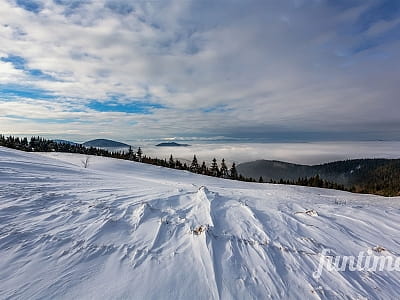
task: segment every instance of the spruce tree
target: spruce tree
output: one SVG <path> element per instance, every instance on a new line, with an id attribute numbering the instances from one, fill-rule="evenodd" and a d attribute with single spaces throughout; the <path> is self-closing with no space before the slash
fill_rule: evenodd
<path id="1" fill-rule="evenodd" d="M 221 177 L 226 178 L 228 178 L 228 169 L 225 163 L 225 159 L 223 157 L 221 164 L 220 172 L 221 176 Z"/>
<path id="2" fill-rule="evenodd" d="M 238 179 L 238 174 L 237 172 L 235 163 L 233 162 L 232 166 L 230 170 L 230 178 L 234 179 Z"/>
<path id="3" fill-rule="evenodd" d="M 198 173 L 199 169 L 199 165 L 195 154 L 192 161 L 192 162 L 190 166 L 190 171 L 194 173 Z"/>
<path id="4" fill-rule="evenodd" d="M 208 171 L 205 161 L 204 160 L 200 168 L 200 173 L 204 175 L 205 175 L 209 172 Z"/>
<path id="5" fill-rule="evenodd" d="M 175 168 L 178 169 L 183 169 L 182 163 L 178 160 L 176 160 L 175 163 Z"/>
<path id="6" fill-rule="evenodd" d="M 139 147 L 137 151 L 137 153 L 138 161 L 141 162 L 142 160 L 142 155 L 143 153 L 140 147 Z"/>
<path id="7" fill-rule="evenodd" d="M 133 151 L 131 146 L 129 146 L 128 155 L 128 159 L 131 160 L 135 160 L 135 155 Z"/>
<path id="8" fill-rule="evenodd" d="M 175 168 L 175 163 L 172 155 L 171 153 L 168 164 L 170 168 Z"/>
<path id="9" fill-rule="evenodd" d="M 217 163 L 216 158 L 213 158 L 210 170 L 211 171 L 211 175 L 214 176 L 218 177 L 219 175 L 219 169 Z"/>

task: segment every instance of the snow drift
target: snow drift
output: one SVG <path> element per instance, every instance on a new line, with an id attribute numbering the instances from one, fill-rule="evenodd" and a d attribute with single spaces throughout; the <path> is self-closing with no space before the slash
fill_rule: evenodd
<path id="1" fill-rule="evenodd" d="M 0 147 L 0 298 L 43 299 L 67 298 L 108 299 L 250 299 L 263 298 L 308 299 L 376 298 L 397 299 L 400 288 L 400 273 L 393 271 L 367 271 L 323 272 L 319 280 L 312 276 L 318 265 L 322 249 L 330 249 L 333 255 L 354 255 L 380 245 L 385 253 L 398 257 L 400 250 L 399 222 L 400 210 L 399 198 L 388 198 L 312 188 L 265 184 L 246 183 L 196 175 L 191 173 L 131 162 L 100 157 L 90 157 L 88 167 L 81 167 L 85 156 L 59 153 L 26 153 Z"/>

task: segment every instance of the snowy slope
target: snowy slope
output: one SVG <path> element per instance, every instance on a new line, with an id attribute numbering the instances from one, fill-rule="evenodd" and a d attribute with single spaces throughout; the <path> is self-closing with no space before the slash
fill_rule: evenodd
<path id="1" fill-rule="evenodd" d="M 82 167 L 83 155 L 54 153 L 26 153 L 0 147 L 0 298 L 33 299 L 77 298 L 82 299 L 244 299 L 266 298 L 299 299 L 396 299 L 400 290 L 400 273 L 385 271 L 323 272 L 321 278 L 315 279 L 312 275 L 317 268 L 321 251 L 326 248 L 336 255 L 355 255 L 379 245 L 396 257 L 400 252 L 400 200 L 312 188 L 265 184 L 245 183 L 214 178 L 132 162 L 100 157 L 90 157 L 88 169 Z M 309 209 L 315 210 L 317 214 L 304 214 Z"/>

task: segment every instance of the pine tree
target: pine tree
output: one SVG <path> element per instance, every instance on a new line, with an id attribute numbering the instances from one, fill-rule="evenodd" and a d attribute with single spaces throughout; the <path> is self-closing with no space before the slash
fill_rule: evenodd
<path id="1" fill-rule="evenodd" d="M 210 170 L 211 171 L 211 175 L 214 176 L 218 177 L 219 175 L 219 169 L 217 163 L 216 158 L 213 158 Z"/>
<path id="2" fill-rule="evenodd" d="M 175 168 L 175 164 L 172 154 L 171 154 L 169 159 L 168 166 L 171 168 Z"/>
<path id="3" fill-rule="evenodd" d="M 131 160 L 135 160 L 135 155 L 133 151 L 131 146 L 129 146 L 128 155 L 128 159 Z"/>
<path id="4" fill-rule="evenodd" d="M 263 183 L 264 181 L 262 176 L 261 175 L 258 182 L 260 183 Z"/>
<path id="5" fill-rule="evenodd" d="M 143 153 L 140 147 L 139 147 L 137 151 L 137 153 L 138 161 L 141 162 L 142 160 L 142 155 Z"/>
<path id="6" fill-rule="evenodd" d="M 233 179 L 238 179 L 238 174 L 237 172 L 235 163 L 233 162 L 232 166 L 230 170 L 230 178 Z"/>
<path id="7" fill-rule="evenodd" d="M 178 160 L 176 160 L 175 163 L 175 168 L 178 169 L 183 169 L 182 163 Z"/>
<path id="8" fill-rule="evenodd" d="M 205 161 L 204 160 L 200 168 L 200 173 L 204 175 L 205 175 L 209 172 L 208 171 Z"/>
<path id="9" fill-rule="evenodd" d="M 220 171 L 221 177 L 226 178 L 228 178 L 228 169 L 225 163 L 225 161 L 223 157 L 221 164 L 221 165 Z"/>
<path id="10" fill-rule="evenodd" d="M 190 171 L 194 173 L 198 173 L 199 171 L 199 165 L 195 154 L 192 161 L 192 162 L 190 166 Z"/>

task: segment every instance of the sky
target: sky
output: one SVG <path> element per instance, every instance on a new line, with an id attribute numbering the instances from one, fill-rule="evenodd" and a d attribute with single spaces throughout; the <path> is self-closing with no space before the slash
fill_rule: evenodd
<path id="1" fill-rule="evenodd" d="M 400 140 L 400 0 L 217 0 L 151 0 L 147 1 L 99 0 L 0 0 L 0 132 L 10 134 L 40 135 L 81 141 L 93 138 L 111 138 L 123 141 L 139 139 L 219 139 L 266 141 L 335 141 Z"/>

